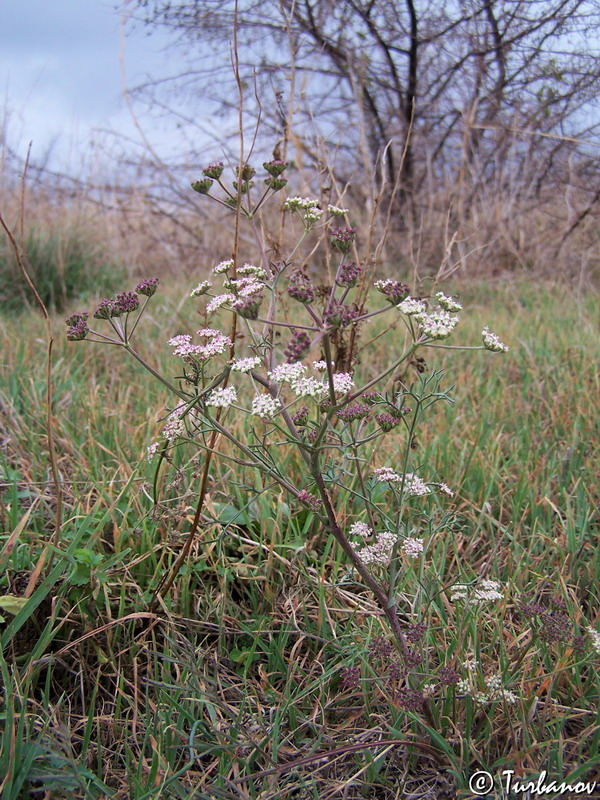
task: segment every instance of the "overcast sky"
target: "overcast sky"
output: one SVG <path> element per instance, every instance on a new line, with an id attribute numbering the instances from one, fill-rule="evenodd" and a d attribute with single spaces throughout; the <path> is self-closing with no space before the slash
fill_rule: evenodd
<path id="1" fill-rule="evenodd" d="M 29 141 L 33 141 L 33 158 L 39 160 L 52 148 L 54 165 L 75 164 L 92 143 L 103 137 L 92 131 L 110 128 L 134 138 L 138 136 L 124 102 L 119 58 L 122 46 L 118 0 L 0 0 L 0 75 L 4 102 L 1 112 L 8 142 L 14 148 L 24 152 Z M 151 36 L 141 30 L 126 38 L 124 45 L 124 60 L 128 84 L 133 86 L 149 74 L 161 75 L 167 64 L 173 68 L 173 52 L 168 57 L 164 50 L 167 40 L 165 34 L 156 33 Z M 158 146 L 165 142 L 158 137 Z"/>

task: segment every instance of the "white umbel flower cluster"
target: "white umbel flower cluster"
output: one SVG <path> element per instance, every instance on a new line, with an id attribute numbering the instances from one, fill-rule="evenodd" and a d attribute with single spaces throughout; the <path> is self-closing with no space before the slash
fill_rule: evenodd
<path id="1" fill-rule="evenodd" d="M 408 537 L 403 540 L 402 545 L 402 549 L 406 555 L 412 558 L 417 558 L 423 552 L 424 548 L 423 539 L 410 537 Z"/>
<path id="2" fill-rule="evenodd" d="M 246 357 L 234 361 L 231 366 L 231 370 L 242 373 L 247 373 L 262 363 L 260 357 Z"/>
<path id="3" fill-rule="evenodd" d="M 348 213 L 348 209 L 341 208 L 331 204 L 327 206 L 328 213 L 333 216 L 343 216 Z"/>
<path id="4" fill-rule="evenodd" d="M 517 695 L 503 687 L 501 675 L 493 675 L 485 678 L 485 691 L 481 691 L 474 688 L 468 679 L 461 679 L 456 685 L 456 690 L 458 694 L 471 697 L 478 705 L 485 706 L 493 702 L 503 701 L 511 705 L 518 703 L 519 699 Z"/>
<path id="5" fill-rule="evenodd" d="M 600 655 L 600 633 L 597 631 L 591 625 L 587 627 L 587 631 L 591 639 L 593 648 L 598 655 Z"/>
<path id="6" fill-rule="evenodd" d="M 508 346 L 502 343 L 498 336 L 490 331 L 486 326 L 482 331 L 482 340 L 485 348 L 493 352 L 508 352 Z"/>
<path id="7" fill-rule="evenodd" d="M 281 408 L 281 403 L 278 399 L 274 398 L 267 394 L 258 394 L 253 399 L 251 409 L 251 414 L 263 418 L 272 418 Z"/>
<path id="8" fill-rule="evenodd" d="M 416 299 L 409 296 L 396 306 L 404 315 L 411 316 L 425 313 L 426 309 L 425 303 L 421 300 Z"/>
<path id="9" fill-rule="evenodd" d="M 237 393 L 235 387 L 227 387 L 225 388 L 218 388 L 211 391 L 206 400 L 206 405 L 208 406 L 222 408 L 227 408 L 237 401 Z"/>
<path id="10" fill-rule="evenodd" d="M 215 275 L 226 273 L 228 270 L 233 268 L 234 264 L 233 259 L 229 259 L 221 262 L 215 266 L 212 270 L 212 274 Z"/>
<path id="11" fill-rule="evenodd" d="M 502 600 L 505 596 L 500 592 L 501 586 L 499 582 L 491 580 L 481 580 L 476 586 L 462 585 L 454 585 L 453 592 L 450 598 L 451 602 L 455 602 L 464 600 L 469 604 L 479 604 L 485 602 L 496 602 Z"/>
<path id="12" fill-rule="evenodd" d="M 358 555 L 364 564 L 380 565 L 384 566 L 389 564 L 394 546 L 397 540 L 397 536 L 389 531 L 385 531 L 378 534 L 375 544 L 364 546 L 358 553 Z"/>
<path id="13" fill-rule="evenodd" d="M 453 316 L 447 311 L 442 309 L 440 310 L 435 310 L 428 314 L 424 313 L 415 315 L 415 319 L 418 323 L 423 333 L 430 339 L 437 340 L 448 338 L 460 320 L 457 316 Z"/>
<path id="14" fill-rule="evenodd" d="M 306 366 L 298 362 L 297 363 L 287 364 L 282 364 L 277 366 L 271 371 L 267 373 L 270 379 L 277 383 L 291 383 L 301 377 L 307 370 Z"/>
<path id="15" fill-rule="evenodd" d="M 449 312 L 458 312 L 462 310 L 462 305 L 454 298 L 450 296 L 445 295 L 442 291 L 438 291 L 435 295 L 439 305 L 441 308 Z"/>
<path id="16" fill-rule="evenodd" d="M 229 293 L 226 293 L 215 296 L 207 305 L 206 310 L 208 314 L 211 314 L 226 304 L 231 303 L 236 299 L 234 294 Z"/>
<path id="17" fill-rule="evenodd" d="M 350 391 L 354 386 L 354 381 L 352 377 L 349 373 L 335 373 L 333 376 L 333 382 L 335 391 L 340 394 L 344 394 Z"/>
<path id="18" fill-rule="evenodd" d="M 366 523 L 362 522 L 356 522 L 349 528 L 348 535 L 351 537 L 356 537 L 367 538 L 372 534 L 372 530 Z"/>
<path id="19" fill-rule="evenodd" d="M 198 297 L 203 295 L 207 293 L 212 286 L 211 281 L 206 280 L 199 283 L 190 293 L 190 297 Z"/>

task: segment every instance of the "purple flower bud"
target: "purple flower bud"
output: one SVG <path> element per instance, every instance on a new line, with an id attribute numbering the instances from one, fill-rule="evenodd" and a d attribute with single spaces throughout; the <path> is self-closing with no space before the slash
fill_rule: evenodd
<path id="1" fill-rule="evenodd" d="M 267 179 L 266 178 L 265 183 L 273 192 L 277 192 L 285 187 L 288 181 L 286 179 L 271 177 Z"/>
<path id="2" fill-rule="evenodd" d="M 456 685 L 460 679 L 459 673 L 454 669 L 448 666 L 444 666 L 439 670 L 438 674 L 438 678 L 441 683 L 448 686 L 452 685 Z"/>
<path id="3" fill-rule="evenodd" d="M 280 176 L 285 170 L 288 166 L 288 162 L 277 159 L 268 162 L 264 162 L 263 165 L 264 169 L 273 177 L 276 178 Z"/>
<path id="4" fill-rule="evenodd" d="M 375 419 L 380 426 L 383 432 L 388 432 L 394 428 L 399 424 L 400 420 L 396 417 L 391 414 L 386 412 L 382 412 L 375 415 Z"/>
<path id="5" fill-rule="evenodd" d="M 219 162 L 209 165 L 203 169 L 203 173 L 207 178 L 214 179 L 219 179 L 224 171 L 224 167 L 223 162 Z"/>
<path id="6" fill-rule="evenodd" d="M 389 280 L 379 280 L 374 283 L 375 288 L 383 294 L 390 303 L 397 304 L 403 301 L 410 293 L 410 289 L 407 284 L 397 281 L 387 279 Z"/>
<path id="7" fill-rule="evenodd" d="M 116 316 L 134 311 L 139 307 L 139 299 L 135 292 L 128 291 L 118 292 L 113 302 L 114 308 L 119 313 L 114 315 Z"/>
<path id="8" fill-rule="evenodd" d="M 305 490 L 301 490 L 298 494 L 297 497 L 300 502 L 304 503 L 309 506 L 313 510 L 319 510 L 321 505 L 319 498 Z"/>
<path id="9" fill-rule="evenodd" d="M 300 427 L 304 427 L 308 422 L 309 415 L 309 411 L 308 407 L 304 406 L 296 413 L 292 416 L 292 420 L 294 424 Z"/>
<path id="10" fill-rule="evenodd" d="M 81 340 L 85 339 L 89 331 L 87 324 L 84 319 L 80 318 L 77 322 L 70 327 L 67 332 L 67 339 L 72 341 Z"/>
<path id="11" fill-rule="evenodd" d="M 332 246 L 344 254 L 348 253 L 350 250 L 354 241 L 356 230 L 348 227 L 340 227 L 342 228 L 332 229 L 329 231 L 330 241 Z"/>
<path id="12" fill-rule="evenodd" d="M 297 270 L 291 275 L 287 291 L 290 297 L 304 304 L 309 304 L 313 302 L 316 296 L 316 289 L 309 279 L 305 272 L 301 270 Z"/>
<path id="13" fill-rule="evenodd" d="M 205 178 L 201 180 L 196 181 L 191 184 L 192 189 L 197 192 L 204 195 L 209 193 L 211 187 L 214 181 L 210 178 Z"/>
<path id="14" fill-rule="evenodd" d="M 367 405 L 360 403 L 354 403 L 338 411 L 337 416 L 344 421 L 349 422 L 365 418 L 369 413 L 370 409 Z"/>
<path id="15" fill-rule="evenodd" d="M 300 361 L 308 352 L 310 350 L 311 342 L 310 338 L 305 331 L 297 331 L 293 330 L 293 337 L 284 351 L 287 361 L 287 363 L 294 363 Z"/>
<path id="16" fill-rule="evenodd" d="M 102 299 L 99 303 L 96 309 L 93 314 L 93 317 L 97 319 L 108 319 L 115 315 L 114 310 L 113 301 L 110 299 Z"/>
<path id="17" fill-rule="evenodd" d="M 241 177 L 242 181 L 246 182 L 250 181 L 252 177 L 256 174 L 256 170 L 248 164 L 244 164 L 242 168 L 241 173 Z M 237 176 L 240 176 L 240 171 L 238 166 L 235 171 Z"/>
<path id="18" fill-rule="evenodd" d="M 232 308 L 242 317 L 249 320 L 256 320 L 258 317 L 261 303 L 263 299 L 262 295 L 255 294 L 247 297 L 240 297 L 231 303 Z"/>
<path id="19" fill-rule="evenodd" d="M 88 318 L 89 315 L 87 311 L 82 312 L 77 312 L 73 314 L 65 321 L 68 326 L 74 326 L 81 321 L 85 322 Z"/>
<path id="20" fill-rule="evenodd" d="M 326 325 L 334 328 L 341 327 L 345 327 L 353 322 L 360 314 L 359 310 L 353 305 L 337 303 L 333 303 L 329 309 L 324 315 L 324 321 Z"/>
<path id="21" fill-rule="evenodd" d="M 354 262 L 348 264 L 344 264 L 339 267 L 336 283 L 342 287 L 354 287 L 362 271 L 361 267 Z"/>
<path id="22" fill-rule="evenodd" d="M 360 683 L 360 667 L 342 667 L 340 671 L 343 687 L 350 689 L 355 689 L 359 687 Z"/>
<path id="23" fill-rule="evenodd" d="M 135 290 L 136 293 L 150 297 L 152 297 L 156 292 L 159 280 L 156 276 L 152 278 L 144 279 L 136 285 Z"/>
<path id="24" fill-rule="evenodd" d="M 362 394 L 361 399 L 369 405 L 373 405 L 377 403 L 381 396 L 376 392 L 366 392 Z"/>

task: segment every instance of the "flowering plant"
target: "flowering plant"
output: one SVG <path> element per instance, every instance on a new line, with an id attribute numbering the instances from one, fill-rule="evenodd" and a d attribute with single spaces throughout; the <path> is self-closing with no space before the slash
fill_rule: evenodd
<path id="1" fill-rule="evenodd" d="M 92 317 L 111 326 L 109 334 L 90 328 L 87 312 L 72 315 L 67 321 L 69 339 L 102 342 L 123 347 L 171 391 L 175 399 L 159 439 L 148 447 L 148 459 L 168 458 L 171 449 L 186 439 L 206 451 L 205 468 L 192 530 L 172 573 L 159 589 L 165 593 L 189 551 L 200 522 L 210 462 L 216 453 L 263 474 L 270 484 L 282 487 L 298 508 L 305 508 L 340 545 L 355 573 L 372 592 L 388 622 L 406 669 L 414 663 L 411 641 L 399 612 L 399 586 L 403 575 L 417 559 L 426 558 L 428 540 L 445 525 L 445 518 L 427 510 L 427 503 L 454 495 L 445 482 L 431 479 L 432 466 L 412 466 L 415 431 L 432 404 L 451 399 L 441 387 L 441 372 L 424 376 L 417 353 L 424 348 L 485 349 L 499 354 L 509 349 L 486 327 L 482 332 L 482 344 L 467 347 L 446 344 L 459 324 L 460 302 L 440 291 L 429 297 L 415 296 L 408 285 L 396 279 L 371 280 L 357 253 L 355 228 L 339 223 L 348 219 L 348 210 L 332 205 L 323 210 L 313 198 L 289 197 L 282 208 L 300 222 L 299 238 L 284 261 L 271 258 L 255 218 L 264 204 L 285 186 L 285 161 L 266 162 L 265 190 L 255 201 L 253 190 L 256 171 L 247 164 L 238 169 L 231 186 L 224 184 L 222 163 L 206 167 L 203 179 L 191 185 L 202 195 L 210 195 L 215 180 L 222 189 L 222 196 L 213 198 L 249 223 L 259 246 L 260 265 L 240 261 L 236 242 L 232 256 L 213 267 L 210 277 L 201 281 L 189 294 L 202 303 L 211 325 L 177 334 L 167 341 L 180 370 L 176 382 L 158 372 L 134 349 L 131 342 L 147 304 L 158 288 L 156 277 L 141 281 L 134 290 L 100 302 Z M 370 373 L 358 362 L 357 343 L 364 324 L 383 315 L 405 330 L 405 343 L 380 370 Z M 324 233 L 336 261 L 329 284 L 319 285 L 308 264 L 298 260 L 301 243 L 316 230 Z M 403 454 L 397 464 L 374 465 L 381 438 L 390 433 L 403 444 Z M 304 466 L 301 476 L 289 476 L 280 457 L 285 448 L 296 450 Z M 226 333 L 213 321 L 225 311 L 231 312 L 231 328 Z M 242 414 L 252 423 L 248 434 L 233 423 Z M 229 441 L 234 454 L 217 450 L 218 440 Z M 455 597 L 468 598 L 467 588 L 459 587 Z M 476 589 L 471 596 L 485 600 L 485 592 Z M 373 312 L 365 304 L 382 298 Z"/>

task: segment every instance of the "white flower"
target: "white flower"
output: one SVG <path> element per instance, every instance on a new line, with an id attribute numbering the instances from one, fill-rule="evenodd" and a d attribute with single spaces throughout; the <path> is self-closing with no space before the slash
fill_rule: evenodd
<path id="1" fill-rule="evenodd" d="M 378 534 L 377 539 L 375 544 L 365 546 L 357 553 L 364 564 L 386 565 L 390 561 L 394 545 L 397 540 L 397 536 L 390 532 L 385 531 Z"/>
<path id="2" fill-rule="evenodd" d="M 449 312 L 458 312 L 462 310 L 462 305 L 454 298 L 450 296 L 445 295 L 442 291 L 438 291 L 435 295 L 441 308 Z"/>
<path id="3" fill-rule="evenodd" d="M 153 442 L 147 449 L 147 459 L 149 462 L 152 461 L 157 452 L 159 448 L 159 443 L 157 442 Z"/>
<path id="4" fill-rule="evenodd" d="M 587 626 L 587 631 L 592 641 L 592 646 L 598 655 L 600 655 L 600 633 L 594 629 L 591 625 Z"/>
<path id="5" fill-rule="evenodd" d="M 458 323 L 460 318 L 451 315 L 445 310 L 434 311 L 430 314 L 417 314 L 415 318 L 424 334 L 429 338 L 436 340 L 447 338 L 452 332 Z"/>
<path id="6" fill-rule="evenodd" d="M 213 407 L 227 408 L 237 401 L 237 393 L 234 387 L 228 387 L 224 388 L 219 388 L 212 390 L 206 400 L 206 405 Z"/>
<path id="7" fill-rule="evenodd" d="M 439 484 L 439 490 L 451 497 L 454 496 L 454 491 L 449 488 L 447 484 L 443 482 Z"/>
<path id="8" fill-rule="evenodd" d="M 206 310 L 209 315 L 226 304 L 232 302 L 236 299 L 234 294 L 226 293 L 228 294 L 222 294 L 215 297 L 207 304 Z"/>
<path id="9" fill-rule="evenodd" d="M 383 482 L 401 482 L 402 478 L 398 473 L 394 472 L 391 468 L 387 467 L 382 467 L 373 471 L 378 481 Z"/>
<path id="10" fill-rule="evenodd" d="M 185 406 L 183 405 L 169 413 L 168 420 L 162 431 L 163 436 L 169 441 L 172 441 L 185 434 L 185 425 L 183 419 L 181 418 L 185 411 Z"/>
<path id="11" fill-rule="evenodd" d="M 485 348 L 493 352 L 507 352 L 509 348 L 501 342 L 498 336 L 490 331 L 486 326 L 482 331 L 482 339 Z"/>
<path id="12" fill-rule="evenodd" d="M 251 410 L 251 414 L 264 418 L 272 418 L 281 408 L 281 403 L 278 399 L 274 398 L 267 394 L 258 394 L 253 398 Z"/>
<path id="13" fill-rule="evenodd" d="M 424 302 L 409 296 L 396 306 L 403 313 L 408 316 L 424 313 L 426 310 L 426 306 Z"/>
<path id="14" fill-rule="evenodd" d="M 216 275 L 225 273 L 235 265 L 233 259 L 229 259 L 221 262 L 212 269 L 212 274 Z"/>
<path id="15" fill-rule="evenodd" d="M 296 196 L 296 197 L 286 199 L 284 206 L 284 210 L 306 210 L 318 207 L 318 202 L 313 199 Z"/>
<path id="16" fill-rule="evenodd" d="M 205 294 L 212 286 L 210 281 L 205 280 L 199 283 L 196 288 L 191 291 L 190 297 L 197 297 Z"/>
<path id="17" fill-rule="evenodd" d="M 209 328 L 206 328 L 196 331 L 196 335 L 207 338 L 212 338 L 223 335 L 222 332 L 216 329 Z"/>
<path id="18" fill-rule="evenodd" d="M 269 278 L 267 272 L 261 267 L 255 266 L 246 262 L 243 267 L 239 267 L 236 271 L 238 275 L 247 276 L 253 276 L 257 279 L 262 280 Z"/>
<path id="19" fill-rule="evenodd" d="M 231 370 L 243 373 L 246 373 L 258 366 L 261 362 L 261 359 L 258 357 L 248 357 L 236 360 L 235 360 L 231 366 Z"/>
<path id="20" fill-rule="evenodd" d="M 340 394 L 344 394 L 350 391 L 354 386 L 354 381 L 352 377 L 349 373 L 337 373 L 333 375 L 333 382 L 335 391 Z"/>
<path id="21" fill-rule="evenodd" d="M 431 490 L 419 476 L 408 472 L 405 476 L 405 480 L 404 489 L 407 494 L 415 496 L 422 496 L 428 494 Z"/>
<path id="22" fill-rule="evenodd" d="M 319 360 L 321 361 L 314 361 L 312 362 L 312 366 L 315 371 L 323 371 L 327 370 L 327 362 L 323 360 Z M 333 363 L 332 361 L 332 365 L 333 367 Z"/>
<path id="23" fill-rule="evenodd" d="M 372 534 L 372 530 L 366 523 L 362 522 L 355 522 L 350 528 L 348 534 L 350 537 L 355 536 L 363 538 L 366 538 Z"/>
<path id="24" fill-rule="evenodd" d="M 462 585 L 455 585 L 450 599 L 452 603 L 460 600 L 464 600 L 473 605 L 488 601 L 492 602 L 501 600 L 505 597 L 500 591 L 501 585 L 499 582 L 490 580 L 481 580 L 476 586 Z"/>
<path id="25" fill-rule="evenodd" d="M 423 539 L 421 539 L 410 537 L 408 537 L 403 540 L 402 545 L 402 549 L 406 555 L 412 558 L 416 558 L 423 552 L 424 548 Z"/>
<path id="26" fill-rule="evenodd" d="M 270 379 L 278 383 L 290 383 L 300 377 L 307 370 L 306 366 L 299 362 L 291 364 L 282 364 L 277 366 L 271 371 L 267 373 Z"/>
<path id="27" fill-rule="evenodd" d="M 329 204 L 327 208 L 330 215 L 335 216 L 343 216 L 348 213 L 348 209 L 341 208 L 334 205 Z"/>
<path id="28" fill-rule="evenodd" d="M 291 387 L 294 393 L 299 397 L 303 397 L 307 396 L 316 397 L 321 396 L 327 392 L 327 386 L 320 381 L 312 377 L 300 377 L 291 381 Z"/>

